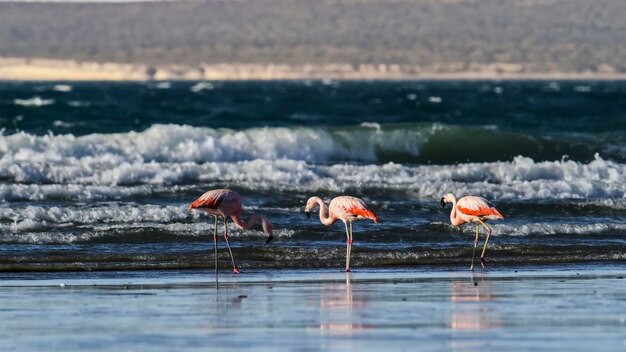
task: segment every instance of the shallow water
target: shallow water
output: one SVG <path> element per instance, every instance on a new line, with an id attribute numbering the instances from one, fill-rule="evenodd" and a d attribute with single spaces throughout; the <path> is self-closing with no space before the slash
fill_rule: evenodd
<path id="1" fill-rule="evenodd" d="M 491 223 L 494 231 L 487 254 L 488 265 L 539 263 L 623 263 L 626 259 L 626 82 L 372 82 L 296 81 L 289 82 L 51 83 L 0 82 L 0 271 L 144 270 L 205 268 L 212 266 L 211 218 L 187 211 L 188 204 L 208 189 L 230 187 L 244 196 L 244 217 L 253 212 L 265 213 L 275 225 L 275 241 L 267 247 L 259 227 L 247 232 L 231 229 L 235 254 L 243 268 L 341 267 L 345 256 L 343 224 L 326 227 L 302 214 L 306 198 L 316 194 L 327 200 L 342 193 L 362 197 L 382 220 L 379 225 L 363 222 L 355 224 L 353 264 L 357 267 L 381 267 L 415 265 L 468 265 L 474 228 L 454 229 L 449 225 L 448 210 L 439 209 L 439 200 L 444 193 L 481 195 L 494 203 L 507 220 Z M 228 262 L 221 242 L 221 261 L 225 268 Z"/>
<path id="2" fill-rule="evenodd" d="M 522 266 L 471 273 L 460 267 L 434 268 L 363 269 L 348 274 L 333 270 L 250 270 L 241 275 L 223 274 L 217 291 L 212 272 L 206 270 L 90 273 L 41 273 L 3 274 L 0 284 L 0 349 L 23 351 L 111 350 L 144 351 L 253 350 L 258 351 L 294 350 L 398 350 L 451 351 L 554 350 L 599 351 L 624 349 L 626 341 L 626 300 L 622 265 L 586 265 L 541 267 Z"/>

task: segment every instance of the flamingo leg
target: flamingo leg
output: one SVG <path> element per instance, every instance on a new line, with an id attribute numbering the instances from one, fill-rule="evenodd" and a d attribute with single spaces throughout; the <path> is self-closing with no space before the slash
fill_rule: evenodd
<path id="1" fill-rule="evenodd" d="M 216 216 L 214 216 L 214 237 L 213 235 L 214 243 L 214 256 L 215 264 L 214 269 L 217 276 L 218 270 L 218 266 L 217 247 L 218 223 L 218 217 Z"/>
<path id="2" fill-rule="evenodd" d="M 346 241 L 346 264 L 345 271 L 348 272 L 350 271 L 349 266 L 350 268 L 350 234 L 348 228 L 348 223 L 346 222 L 344 222 L 345 227 L 346 231 L 347 240 Z"/>
<path id="3" fill-rule="evenodd" d="M 227 244 L 231 259 L 233 267 L 233 271 L 235 274 L 239 274 L 239 272 L 236 265 L 232 251 L 229 241 L 229 238 L 227 232 L 227 219 L 228 218 L 224 217 L 224 238 Z"/>
<path id="4" fill-rule="evenodd" d="M 483 249 L 481 255 L 480 262 L 481 260 L 481 265 L 484 269 L 485 265 L 485 262 L 484 257 L 486 249 L 490 236 L 492 232 L 491 228 L 487 226 L 484 222 L 479 219 L 477 220 L 486 228 L 488 232 Z"/>
<path id="5" fill-rule="evenodd" d="M 350 232 L 349 245 L 349 258 L 350 256 L 349 261 L 351 260 L 351 255 L 353 239 L 353 235 L 352 222 L 350 222 L 349 225 Z"/>
<path id="6" fill-rule="evenodd" d="M 480 225 L 476 224 L 476 236 L 474 241 L 472 258 L 471 262 L 470 271 L 472 271 L 474 266 L 474 262 L 476 250 L 479 238 L 479 226 Z"/>
<path id="7" fill-rule="evenodd" d="M 213 235 L 214 243 L 214 254 L 215 265 L 214 267 L 215 273 L 216 289 L 218 286 L 218 265 L 217 248 L 217 244 L 218 224 L 218 217 L 214 215 L 214 237 Z"/>

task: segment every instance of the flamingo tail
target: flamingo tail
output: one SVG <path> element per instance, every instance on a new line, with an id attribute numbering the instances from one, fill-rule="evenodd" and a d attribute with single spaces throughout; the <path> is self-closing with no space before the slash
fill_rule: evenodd
<path id="1" fill-rule="evenodd" d="M 498 217 L 500 219 L 504 220 L 504 218 L 502 214 L 500 213 L 499 212 L 496 208 L 491 208 L 492 210 L 492 215 L 494 215 Z"/>
<path id="2" fill-rule="evenodd" d="M 365 218 L 371 219 L 374 223 L 378 223 L 378 219 L 375 213 L 372 210 L 362 208 L 352 209 L 353 214 L 354 214 L 360 217 Z"/>
<path id="3" fill-rule="evenodd" d="M 221 201 L 221 199 L 217 199 L 217 200 L 212 198 L 204 199 L 200 198 L 192 202 L 189 206 L 189 212 L 193 209 L 206 207 L 209 208 L 216 208 L 220 205 Z"/>

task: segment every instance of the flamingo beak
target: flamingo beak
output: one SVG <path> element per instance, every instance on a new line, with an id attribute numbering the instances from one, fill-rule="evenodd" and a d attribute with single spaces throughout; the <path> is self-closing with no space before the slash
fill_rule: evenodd
<path id="1" fill-rule="evenodd" d="M 310 219 L 310 212 L 309 211 L 305 211 L 305 213 L 308 219 Z"/>
<path id="2" fill-rule="evenodd" d="M 273 235 L 270 235 L 267 239 L 265 243 L 268 244 L 273 240 Z"/>
<path id="3" fill-rule="evenodd" d="M 444 198 L 442 198 L 440 203 L 442 208 L 446 208 L 445 207 L 446 202 L 445 202 Z"/>

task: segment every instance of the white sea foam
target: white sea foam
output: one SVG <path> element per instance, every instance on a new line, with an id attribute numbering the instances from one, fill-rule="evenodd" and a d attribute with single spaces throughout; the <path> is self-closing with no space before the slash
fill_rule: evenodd
<path id="1" fill-rule="evenodd" d="M 64 84 L 58 84 L 53 87 L 54 92 L 55 91 L 62 92 L 69 92 L 72 90 L 72 86 Z"/>
<path id="2" fill-rule="evenodd" d="M 74 123 L 70 123 L 63 121 L 59 120 L 55 120 L 53 123 L 53 126 L 57 127 L 68 128 L 75 126 L 75 124 Z"/>
<path id="3" fill-rule="evenodd" d="M 72 107 L 87 107 L 91 105 L 91 104 L 87 102 L 77 101 L 68 101 L 68 103 L 67 104 Z"/>
<path id="4" fill-rule="evenodd" d="M 28 206 L 24 208 L 10 208 L 0 207 L 0 222 L 6 223 L 13 222 L 8 226 L 20 230 L 25 228 L 30 230 L 36 226 L 47 226 L 51 224 L 74 224 L 113 223 L 156 222 L 164 223 L 182 220 L 194 216 L 198 217 L 198 213 L 194 215 L 188 212 L 185 205 L 175 206 L 141 205 L 111 205 L 94 207 L 65 207 L 53 206 L 49 207 L 37 206 Z"/>
<path id="5" fill-rule="evenodd" d="M 441 103 L 444 100 L 440 97 L 436 96 L 432 96 L 428 98 L 428 101 L 432 103 L 437 104 Z"/>
<path id="6" fill-rule="evenodd" d="M 551 82 L 543 88 L 547 91 L 557 92 L 561 90 L 561 87 L 559 83 L 557 82 Z"/>
<path id="7" fill-rule="evenodd" d="M 27 99 L 14 99 L 14 104 L 17 105 L 29 107 L 37 107 L 49 105 L 54 104 L 54 100 L 52 99 L 43 99 L 38 96 L 37 96 Z"/>
<path id="8" fill-rule="evenodd" d="M 159 82 L 154 85 L 155 88 L 160 89 L 167 89 L 171 88 L 171 84 L 172 83 L 164 81 L 166 82 Z"/>
<path id="9" fill-rule="evenodd" d="M 197 83 L 190 88 L 190 91 L 196 93 L 200 92 L 204 90 L 212 90 L 215 88 L 214 87 L 211 83 L 207 82 L 201 82 Z"/>
<path id="10" fill-rule="evenodd" d="M 590 86 L 582 85 L 576 85 L 573 90 L 576 92 L 584 93 L 591 92 L 592 90 Z"/>

